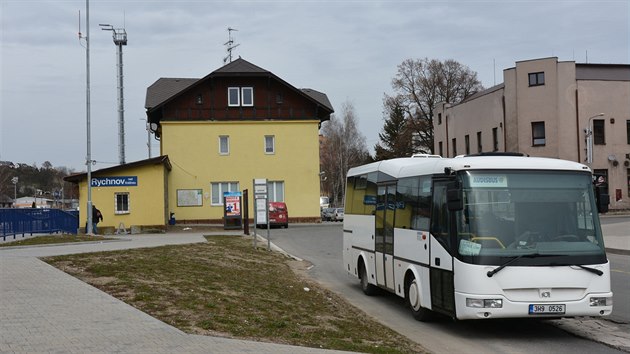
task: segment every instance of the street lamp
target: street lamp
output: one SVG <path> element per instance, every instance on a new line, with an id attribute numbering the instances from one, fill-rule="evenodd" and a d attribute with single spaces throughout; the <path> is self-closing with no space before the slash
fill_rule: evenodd
<path id="1" fill-rule="evenodd" d="M 142 120 L 146 121 L 145 127 L 147 131 L 147 139 L 148 157 L 150 160 L 151 156 L 151 130 L 150 123 L 148 119 L 140 118 L 140 120 Z"/>
<path id="2" fill-rule="evenodd" d="M 604 116 L 604 113 L 599 113 L 589 118 L 587 128 L 585 129 L 587 144 L 587 163 L 588 165 L 592 165 L 593 161 L 593 139 L 592 120 L 595 118 L 599 117 Z"/>
<path id="3" fill-rule="evenodd" d="M 16 188 L 19 178 L 16 176 L 12 178 L 11 181 L 14 185 L 14 207 L 16 207 L 17 197 L 17 186 Z"/>

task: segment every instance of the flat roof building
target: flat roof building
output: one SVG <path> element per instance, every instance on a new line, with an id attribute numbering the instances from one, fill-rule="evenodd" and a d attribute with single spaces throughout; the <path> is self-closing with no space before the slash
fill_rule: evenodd
<path id="1" fill-rule="evenodd" d="M 603 176 L 601 186 L 604 192 L 610 195 L 610 209 L 630 209 L 630 64 L 586 64 L 569 61 L 560 61 L 555 57 L 515 62 L 517 66 L 503 70 L 504 82 L 476 94 L 457 104 L 442 102 L 434 109 L 434 152 L 446 157 L 484 152 L 518 152 L 533 156 L 565 159 L 587 164 L 596 175 Z"/>

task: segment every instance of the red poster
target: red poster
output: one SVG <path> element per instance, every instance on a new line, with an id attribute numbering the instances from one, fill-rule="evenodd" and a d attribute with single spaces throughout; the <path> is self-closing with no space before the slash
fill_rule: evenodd
<path id="1" fill-rule="evenodd" d="M 236 196 L 226 196 L 225 198 L 226 216 L 240 216 L 241 212 L 240 211 L 240 197 Z"/>

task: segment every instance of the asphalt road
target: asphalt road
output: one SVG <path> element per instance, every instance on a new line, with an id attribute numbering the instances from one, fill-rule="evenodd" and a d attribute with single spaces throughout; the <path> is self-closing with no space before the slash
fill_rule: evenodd
<path id="1" fill-rule="evenodd" d="M 431 323 L 424 323 L 414 320 L 401 298 L 385 293 L 372 297 L 365 296 L 360 289 L 358 281 L 347 275 L 342 266 L 342 223 L 326 223 L 314 225 L 292 225 L 287 229 L 271 229 L 271 241 L 289 253 L 313 263 L 314 267 L 310 271 L 311 276 L 323 285 L 343 296 L 350 302 L 389 327 L 419 343 L 428 350 L 435 353 L 569 353 L 618 353 L 622 351 L 603 344 L 576 336 L 563 330 L 549 321 L 528 319 L 477 321 L 454 321 L 444 318 Z M 625 281 L 625 285 L 614 284 L 613 288 L 628 288 L 628 273 L 613 273 L 613 282 Z M 627 270 L 628 256 L 618 255 L 611 255 L 614 269 L 625 265 Z M 630 302 L 628 296 L 623 301 L 615 294 L 615 311 L 619 301 Z M 595 337 L 606 335 L 602 333 L 594 333 Z M 589 327 L 591 333 L 596 330 Z"/>

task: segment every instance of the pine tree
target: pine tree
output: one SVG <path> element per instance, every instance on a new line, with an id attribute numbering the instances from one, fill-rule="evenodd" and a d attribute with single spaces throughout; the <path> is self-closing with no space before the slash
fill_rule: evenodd
<path id="1" fill-rule="evenodd" d="M 410 157 L 413 153 L 413 146 L 410 131 L 407 126 L 408 124 L 403 106 L 397 101 L 393 99 L 385 99 L 384 105 L 389 117 L 385 119 L 383 130 L 379 135 L 380 142 L 375 145 L 375 158 L 377 161 L 399 157 Z"/>

